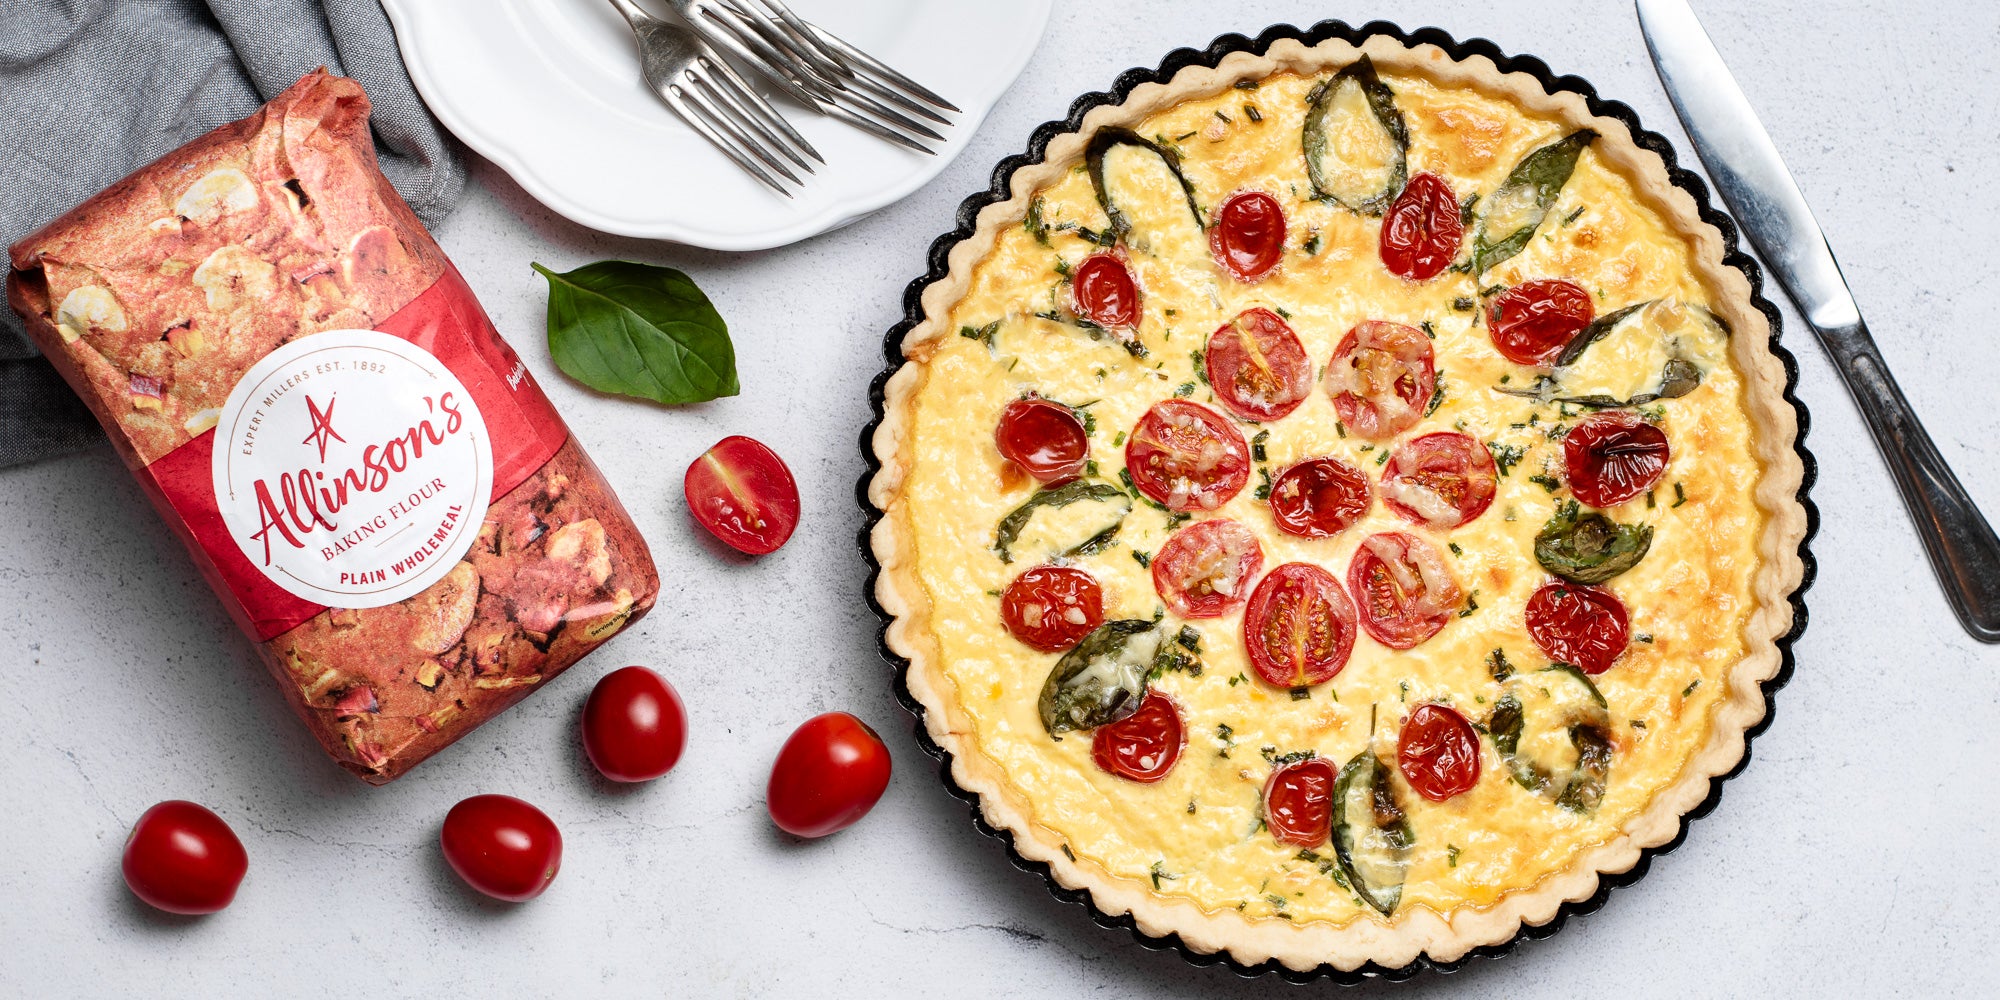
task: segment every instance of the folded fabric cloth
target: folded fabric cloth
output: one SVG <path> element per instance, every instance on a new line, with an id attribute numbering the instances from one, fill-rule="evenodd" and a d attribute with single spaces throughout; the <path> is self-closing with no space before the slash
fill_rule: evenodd
<path id="1" fill-rule="evenodd" d="M 457 203 L 466 179 L 459 148 L 428 113 L 407 75 L 380 0 L 7 0 L 0 21 L 0 250 L 139 167 L 224 123 L 243 117 L 319 66 L 361 82 L 372 103 L 371 122 L 382 170 L 426 226 L 435 227 Z M 12 311 L 0 307 L 0 468 L 77 450 L 103 438 L 94 420 L 28 340 Z"/>

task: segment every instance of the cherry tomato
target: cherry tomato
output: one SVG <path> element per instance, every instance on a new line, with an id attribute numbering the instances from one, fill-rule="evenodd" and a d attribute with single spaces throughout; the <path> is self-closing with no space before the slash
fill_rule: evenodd
<path id="1" fill-rule="evenodd" d="M 1629 617 L 1621 600 L 1608 589 L 1559 581 L 1544 585 L 1530 599 L 1525 608 L 1526 629 L 1537 646 L 1553 662 L 1566 663 L 1594 676 L 1610 669 L 1629 644 Z"/>
<path id="2" fill-rule="evenodd" d="M 1283 564 L 1266 575 L 1252 594 L 1244 622 L 1244 638 L 1249 660 L 1260 677 L 1276 687 L 1297 688 L 1323 683 L 1342 671 L 1351 654 L 1356 634 L 1356 608 L 1335 577 L 1317 565 L 1301 562 Z"/>
<path id="3" fill-rule="evenodd" d="M 1114 253 L 1104 252 L 1091 255 L 1077 265 L 1072 274 L 1072 308 L 1076 315 L 1098 326 L 1110 329 L 1128 329 L 1137 327 L 1140 319 L 1140 298 L 1136 283 L 1122 258 Z"/>
<path id="4" fill-rule="evenodd" d="M 1001 614 L 1008 631 L 1024 644 L 1043 652 L 1066 651 L 1103 623 L 1101 585 L 1088 573 L 1075 567 L 1041 566 L 1026 570 L 1011 582 L 1001 596 Z"/>
<path id="5" fill-rule="evenodd" d="M 1149 687 L 1137 711 L 1123 719 L 1097 728 L 1093 736 L 1093 756 L 1098 765 L 1109 773 L 1142 783 L 1152 783 L 1163 779 L 1176 764 L 1184 745 L 1184 730 L 1180 714 L 1172 699 Z"/>
<path id="6" fill-rule="evenodd" d="M 128 887 L 143 902 L 167 912 L 190 915 L 214 913 L 230 905 L 247 870 L 247 852 L 226 822 L 207 808 L 186 800 L 167 800 L 150 807 L 134 825 L 123 850 L 121 868 Z"/>
<path id="7" fill-rule="evenodd" d="M 1323 758 L 1313 757 L 1274 770 L 1267 780 L 1263 795 L 1266 825 L 1277 842 L 1308 849 L 1317 848 L 1329 842 L 1332 823 L 1332 798 L 1337 779 L 1337 772 L 1332 763 Z"/>
<path id="8" fill-rule="evenodd" d="M 1434 546 L 1422 539 L 1400 532 L 1371 535 L 1358 549 L 1349 568 L 1349 587 L 1358 606 L 1361 625 L 1378 643 L 1396 649 L 1409 649 L 1427 640 L 1445 627 L 1463 599 L 1462 592 Z"/>
<path id="9" fill-rule="evenodd" d="M 1232 520 L 1218 518 L 1198 522 L 1172 535 L 1154 555 L 1150 568 L 1157 593 L 1176 614 L 1186 618 L 1217 618 L 1241 607 L 1248 598 L 1251 585 L 1261 567 L 1263 555 L 1256 535 L 1248 528 Z"/>
<path id="10" fill-rule="evenodd" d="M 1481 753 L 1478 738 L 1470 723 L 1452 707 L 1438 704 L 1425 704 L 1417 708 L 1404 723 L 1399 738 L 1398 759 L 1400 770 L 1413 788 L 1426 799 L 1441 802 L 1468 791 L 1476 785 L 1481 772 Z"/>
<path id="11" fill-rule="evenodd" d="M 1369 440 L 1388 439 L 1417 424 L 1437 384 L 1431 341 L 1420 330 L 1401 324 L 1373 320 L 1361 322 L 1340 342 L 1323 378 L 1340 419 L 1349 431 Z"/>
<path id="12" fill-rule="evenodd" d="M 1280 473 L 1273 482 L 1269 501 L 1274 520 L 1282 531 L 1305 538 L 1327 538 L 1345 530 L 1366 515 L 1373 501 L 1372 490 L 1364 473 L 1332 457 L 1302 461 Z"/>
<path id="13" fill-rule="evenodd" d="M 1126 444 L 1126 465 L 1136 487 L 1146 496 L 1175 511 L 1215 510 L 1242 490 L 1249 478 L 1249 446 L 1240 432 L 1225 418 L 1202 405 L 1179 399 L 1169 399 L 1153 405 L 1135 426 Z"/>
<path id="14" fill-rule="evenodd" d="M 1461 209 L 1448 183 L 1434 173 L 1422 172 L 1413 177 L 1385 214 L 1380 235 L 1380 255 L 1386 267 L 1395 274 L 1416 281 L 1425 281 L 1443 272 L 1457 256 L 1463 237 Z"/>
<path id="15" fill-rule="evenodd" d="M 615 782 L 642 782 L 661 777 L 673 768 L 685 750 L 687 725 L 686 711 L 675 689 L 658 674 L 642 666 L 627 666 L 603 676 L 594 687 L 585 704 L 582 716 L 582 742 L 588 758 L 605 777 Z"/>
<path id="16" fill-rule="evenodd" d="M 447 813 L 440 835 L 441 848 L 448 863 L 471 887 L 492 898 L 521 903 L 542 894 L 560 871 L 562 840 L 559 830 L 546 814 L 527 802 L 510 796 L 486 794 L 463 799 Z"/>
<path id="17" fill-rule="evenodd" d="M 1563 438 L 1568 485 L 1578 500 L 1593 507 L 1604 508 L 1619 504 L 1649 490 L 1662 478 L 1671 456 L 1666 434 L 1629 411 L 1608 411 L 1595 414 L 1577 423 Z"/>
<path id="18" fill-rule="evenodd" d="M 1422 435 L 1405 443 L 1395 451 L 1386 468 L 1382 488 L 1385 504 L 1400 516 L 1412 522 L 1442 529 L 1476 521 L 1490 506 L 1497 492 L 1497 469 L 1487 447 L 1467 435 L 1448 431 Z"/>
<path id="19" fill-rule="evenodd" d="M 1089 442 L 1083 422 L 1070 407 L 1040 397 L 1028 396 L 1010 402 L 1003 410 L 995 432 L 995 443 L 1002 456 L 1018 465 L 1036 479 L 1045 483 L 1057 482 L 1075 478 L 1083 469 L 1087 459 Z"/>
<path id="20" fill-rule="evenodd" d="M 868 813 L 887 789 L 892 763 L 886 747 L 873 730 L 851 714 L 833 711 L 808 720 L 786 741 L 775 762 L 767 790 L 768 810 L 777 827 L 800 838 L 824 837 L 852 825 Z"/>
<path id="21" fill-rule="evenodd" d="M 684 486 L 688 504 L 696 519 L 719 539 L 737 550 L 754 555 L 770 554 L 784 544 L 794 531 L 801 513 L 797 486 L 786 464 L 763 443 L 741 435 L 724 438 L 695 461 L 686 472 Z"/>
<path id="22" fill-rule="evenodd" d="M 1217 212 L 1209 233 L 1212 253 L 1217 261 L 1240 281 L 1253 284 L 1271 273 L 1281 261 L 1286 237 L 1286 224 L 1282 209 L 1275 198 L 1262 192 L 1244 191 L 1231 196 Z"/>
<path id="23" fill-rule="evenodd" d="M 1559 279 L 1541 279 L 1512 287 L 1497 295 L 1489 307 L 1489 323 L 1494 344 L 1502 355 L 1522 365 L 1544 366 L 1554 361 L 1568 344 L 1592 322 L 1595 311 L 1589 293 L 1574 283 Z"/>
<path id="24" fill-rule="evenodd" d="M 1219 402 L 1244 420 L 1264 422 L 1282 418 L 1296 409 L 1312 391 L 1312 363 L 1297 336 L 1280 316 L 1264 308 L 1252 308 L 1216 330 L 1209 338 L 1205 354 L 1206 374 Z"/>

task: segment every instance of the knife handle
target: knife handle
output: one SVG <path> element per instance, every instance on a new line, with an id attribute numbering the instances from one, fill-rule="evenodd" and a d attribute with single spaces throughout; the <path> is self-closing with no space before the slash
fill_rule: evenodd
<path id="1" fill-rule="evenodd" d="M 1965 629 L 1976 639 L 1989 643 L 2000 642 L 2000 540 L 1939 452 L 1890 373 L 1866 327 L 1858 318 L 1854 324 L 1827 329 L 1815 328 L 1857 404 L 1894 479 L 1950 605 Z"/>

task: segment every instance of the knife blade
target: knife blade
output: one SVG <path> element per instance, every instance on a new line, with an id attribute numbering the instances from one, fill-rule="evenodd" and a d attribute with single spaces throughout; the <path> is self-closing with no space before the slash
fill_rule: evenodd
<path id="1" fill-rule="evenodd" d="M 1954 614 L 1967 632 L 1981 642 L 2000 642 L 2000 540 L 1941 455 L 1901 392 L 1868 331 L 1827 240 L 1780 155 L 1686 0 L 1636 0 L 1638 18 L 1657 72 L 1709 176 L 1740 227 L 1823 345 L 1859 408 L 1892 475 Z"/>

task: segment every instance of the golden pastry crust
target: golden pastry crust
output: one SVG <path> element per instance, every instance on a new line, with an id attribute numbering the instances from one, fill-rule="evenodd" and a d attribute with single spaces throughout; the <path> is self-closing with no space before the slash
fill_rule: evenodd
<path id="1" fill-rule="evenodd" d="M 1594 116 L 1578 94 L 1550 94 L 1527 74 L 1503 74 L 1483 56 L 1457 62 L 1441 49 L 1377 36 L 1359 48 L 1337 39 L 1311 47 L 1287 38 L 1260 54 L 1233 52 L 1213 68 L 1189 67 L 1165 84 L 1141 84 L 1123 104 L 1097 108 L 1084 117 L 1082 131 L 1054 137 L 1042 161 L 1014 171 L 1010 199 L 983 209 L 972 235 L 951 248 L 946 276 L 921 292 L 924 319 L 903 340 L 905 363 L 886 383 L 883 417 L 872 442 L 881 467 L 869 486 L 870 501 L 884 513 L 870 539 L 881 568 L 875 597 L 892 618 L 884 637 L 890 648 L 911 662 L 906 677 L 910 692 L 924 707 L 928 732 L 951 756 L 954 781 L 979 795 L 986 821 L 1011 833 L 1020 855 L 1047 865 L 1060 885 L 1088 889 L 1094 905 L 1107 914 L 1128 914 L 1149 935 L 1175 934 L 1196 952 L 1223 952 L 1248 965 L 1275 959 L 1293 969 L 1403 966 L 1423 955 L 1442 962 L 1511 938 L 1523 923 L 1544 923 L 1565 903 L 1593 895 L 1602 874 L 1629 870 L 1644 850 L 1674 839 L 1685 814 L 1707 796 L 1711 782 L 1742 759 L 1745 732 L 1762 718 L 1766 702 L 1759 684 L 1774 677 L 1783 662 L 1775 641 L 1791 631 L 1791 597 L 1804 576 L 1798 550 L 1808 524 L 1797 494 L 1805 471 L 1796 450 L 1796 410 L 1783 398 L 1786 372 L 1767 346 L 1771 332 L 1743 273 L 1722 264 L 1723 236 L 1700 220 L 1692 197 L 1672 184 L 1659 157 L 1638 147 L 1623 122 Z M 1712 293 L 1714 310 L 1735 331 L 1727 350 L 1742 379 L 1741 399 L 1755 433 L 1752 446 L 1761 471 L 1753 495 L 1764 520 L 1755 541 L 1754 601 L 1742 628 L 1745 654 L 1726 671 L 1727 690 L 1714 701 L 1706 741 L 1691 753 L 1677 776 L 1608 840 L 1585 851 L 1568 867 L 1485 905 L 1404 909 L 1391 920 L 1297 921 L 1249 916 L 1232 909 L 1205 909 L 1187 898 L 1158 892 L 1149 883 L 1071 856 L 1061 835 L 1034 820 L 1034 811 L 1002 767 L 975 745 L 973 723 L 947 675 L 914 553 L 915 533 L 904 488 L 912 473 L 915 407 L 943 338 L 956 335 L 948 318 L 1002 232 L 1022 224 L 1031 199 L 1073 169 L 1091 133 L 1109 126 L 1130 126 L 1177 105 L 1221 93 L 1239 81 L 1260 81 L 1285 72 L 1316 75 L 1341 69 L 1365 52 L 1384 74 L 1408 74 L 1502 98 L 1528 111 L 1599 132 L 1594 154 L 1633 182 L 1637 195 L 1693 245 L 1696 277 Z M 1456 156 L 1497 156 L 1493 137 L 1481 135 L 1475 122 L 1437 122 L 1465 137 Z"/>

